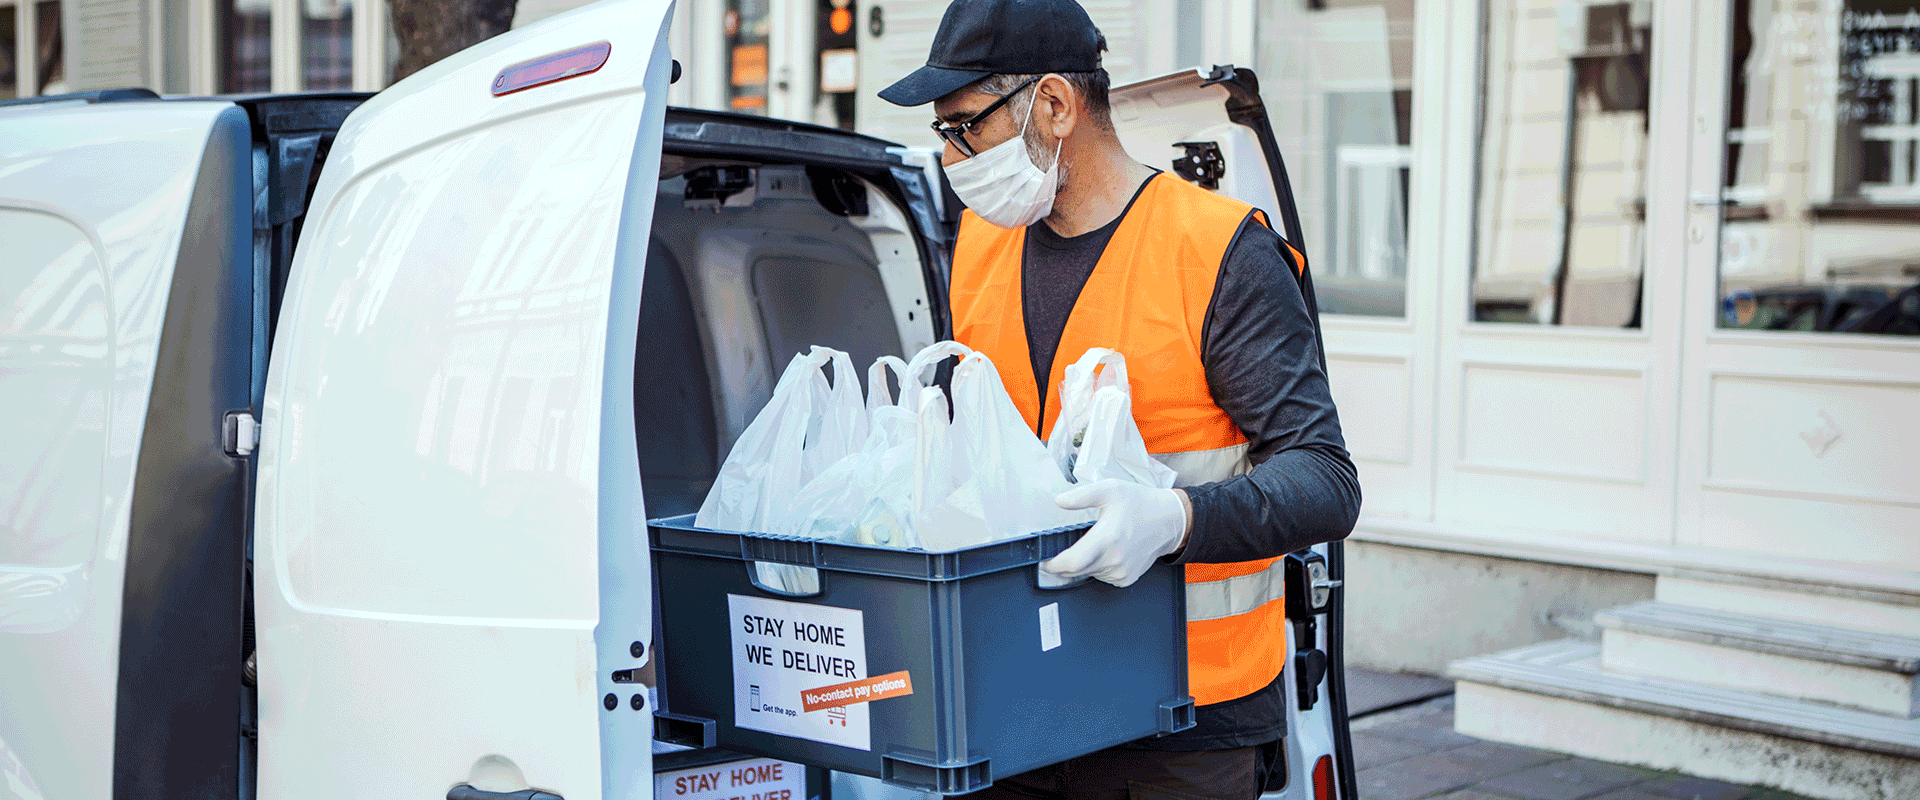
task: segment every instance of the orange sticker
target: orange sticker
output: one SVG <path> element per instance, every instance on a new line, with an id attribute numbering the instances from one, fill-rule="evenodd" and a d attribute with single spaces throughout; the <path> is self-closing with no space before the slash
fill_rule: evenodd
<path id="1" fill-rule="evenodd" d="M 910 675 L 906 670 L 894 673 L 802 691 L 802 711 L 809 712 L 913 694 Z"/>

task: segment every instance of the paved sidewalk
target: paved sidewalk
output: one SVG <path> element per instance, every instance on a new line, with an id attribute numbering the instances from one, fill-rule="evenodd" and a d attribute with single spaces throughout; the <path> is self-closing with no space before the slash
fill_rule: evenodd
<path id="1" fill-rule="evenodd" d="M 1540 750 L 1484 741 L 1453 732 L 1453 699 L 1450 695 L 1412 706 L 1361 717 L 1351 723 L 1360 800 L 1807 800 L 1779 790 L 1740 786 L 1678 774 L 1607 763 Z"/>

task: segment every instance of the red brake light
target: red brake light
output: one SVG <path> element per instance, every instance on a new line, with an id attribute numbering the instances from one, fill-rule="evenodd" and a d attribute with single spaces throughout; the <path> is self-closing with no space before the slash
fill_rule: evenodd
<path id="1" fill-rule="evenodd" d="M 492 95 L 499 96 L 570 78 L 595 72 L 605 64 L 610 54 L 610 43 L 603 41 L 519 63 L 506 68 L 496 75 L 491 87 Z"/>
<path id="2" fill-rule="evenodd" d="M 1334 800 L 1335 796 L 1333 785 L 1333 767 L 1331 755 L 1322 755 L 1315 763 L 1312 774 L 1314 800 Z"/>

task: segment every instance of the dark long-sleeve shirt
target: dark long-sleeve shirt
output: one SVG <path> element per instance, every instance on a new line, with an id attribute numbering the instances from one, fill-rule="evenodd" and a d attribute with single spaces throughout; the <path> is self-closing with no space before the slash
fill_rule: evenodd
<path id="1" fill-rule="evenodd" d="M 1249 215 L 1242 223 L 1224 257 L 1203 330 L 1201 359 L 1213 398 L 1249 440 L 1250 473 L 1187 489 L 1194 517 L 1188 541 L 1176 558 L 1181 563 L 1225 563 L 1271 558 L 1348 535 L 1355 523 L 1361 499 L 1356 472 L 1345 446 L 1319 353 L 1317 332 L 1288 251 L 1279 235 Z M 1024 320 L 1037 386 L 1047 387 L 1058 345 L 1073 306 L 1124 214 L 1103 228 L 1072 238 L 1058 236 L 1042 222 L 1029 226 L 1021 264 Z M 1200 708 L 1197 727 L 1181 734 L 1140 742 L 1141 746 L 1179 750 L 1239 747 L 1272 741 L 1284 733 L 1284 696 L 1277 682 L 1245 698 Z"/>

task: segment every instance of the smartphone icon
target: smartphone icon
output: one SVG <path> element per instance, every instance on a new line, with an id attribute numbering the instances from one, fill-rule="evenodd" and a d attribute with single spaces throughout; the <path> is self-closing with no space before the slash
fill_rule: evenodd
<path id="1" fill-rule="evenodd" d="M 761 710 L 760 693 L 760 687 L 757 685 L 750 685 L 750 695 L 749 710 L 757 712 Z"/>

